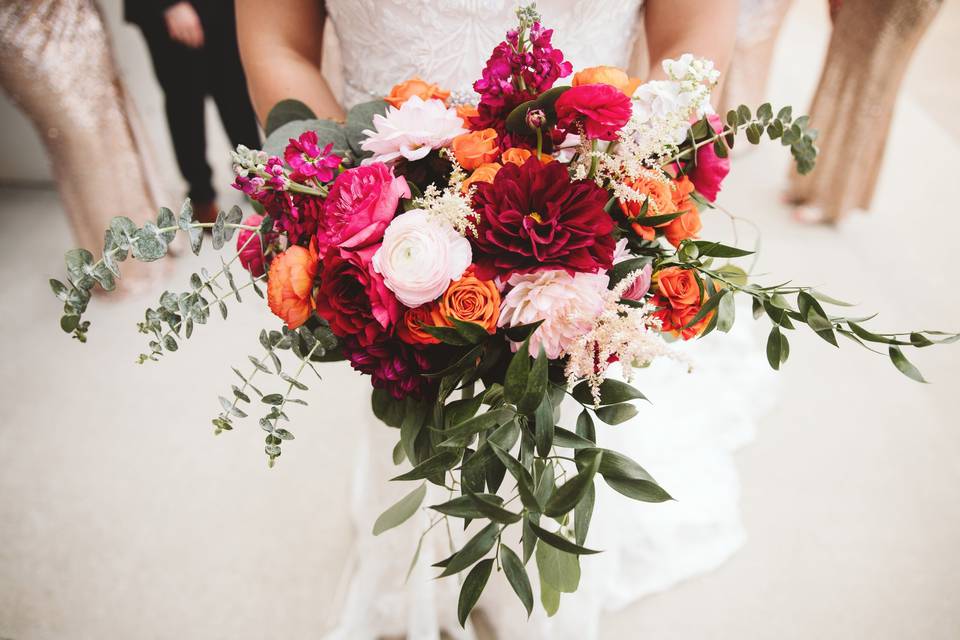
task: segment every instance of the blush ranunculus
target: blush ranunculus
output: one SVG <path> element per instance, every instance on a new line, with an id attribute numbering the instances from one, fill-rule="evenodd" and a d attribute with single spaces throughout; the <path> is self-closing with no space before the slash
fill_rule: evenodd
<path id="1" fill-rule="evenodd" d="M 439 302 L 438 312 L 445 326 L 452 326 L 450 318 L 478 324 L 492 334 L 496 332 L 500 309 L 501 297 L 496 284 L 490 280 L 482 280 L 475 275 L 475 269 L 472 265 L 466 270 L 461 278 L 451 283 Z"/>
<path id="2" fill-rule="evenodd" d="M 469 241 L 450 226 L 437 219 L 431 219 L 425 210 L 415 208 L 395 218 L 385 230 L 382 244 L 373 256 L 372 263 L 373 270 L 382 276 L 385 284 L 396 296 L 399 301 L 409 307 L 415 307 L 434 300 L 444 292 L 452 281 L 460 278 L 473 259 Z"/>
<path id="3" fill-rule="evenodd" d="M 616 140 L 618 131 L 629 121 L 632 111 L 630 98 L 617 88 L 607 84 L 586 84 L 573 87 L 565 92 L 556 100 L 555 109 L 558 120 L 557 126 L 560 130 L 575 134 L 579 132 L 578 123 L 582 125 L 584 134 L 587 138 L 611 141 Z"/>
<path id="4" fill-rule="evenodd" d="M 446 102 L 450 95 L 450 91 L 443 89 L 437 84 L 427 82 L 417 76 L 415 76 L 410 79 L 398 84 L 393 87 L 388 95 L 384 99 L 387 103 L 394 107 L 399 107 L 412 96 L 417 96 L 423 100 L 436 99 Z"/>
<path id="5" fill-rule="evenodd" d="M 329 322 L 331 330 L 339 337 L 354 336 L 362 346 L 372 343 L 382 333 L 391 331 L 403 313 L 399 303 L 378 274 L 371 267 L 372 254 L 380 247 L 376 245 L 355 251 L 332 247 L 328 250 L 323 259 L 317 298 L 317 314 Z"/>
<path id="6" fill-rule="evenodd" d="M 494 162 L 481 165 L 474 170 L 469 177 L 464 180 L 461 186 L 461 190 L 464 194 L 469 190 L 470 186 L 480 182 L 491 183 L 502 166 L 498 163 Z"/>
<path id="7" fill-rule="evenodd" d="M 268 273 L 267 294 L 268 305 L 272 312 L 283 320 L 289 329 L 295 329 L 304 324 L 315 307 L 313 295 L 314 283 L 318 267 L 318 256 L 314 247 L 306 248 L 295 244 L 273 259 Z"/>
<path id="8" fill-rule="evenodd" d="M 401 198 L 409 198 L 411 194 L 405 178 L 394 175 L 393 168 L 381 163 L 374 163 L 347 170 L 340 174 L 331 187 L 325 201 L 316 236 L 319 250 L 322 255 L 332 246 L 354 249 L 380 241 L 387 226 L 393 218 Z"/>
<path id="9" fill-rule="evenodd" d="M 259 277 L 265 273 L 264 250 L 276 239 L 277 234 L 271 231 L 263 238 L 265 246 L 261 246 L 260 238 L 250 239 L 256 232 L 244 229 L 240 229 L 238 233 L 236 246 L 240 263 L 252 276 Z M 252 214 L 243 221 L 243 225 L 259 227 L 263 220 L 263 216 L 258 214 Z"/>
<path id="10" fill-rule="evenodd" d="M 717 157 L 712 144 L 707 144 L 697 149 L 697 158 L 695 166 L 689 168 L 688 175 L 699 193 L 711 202 L 715 201 L 723 181 L 730 171 L 730 159 Z M 723 131 L 723 122 L 717 114 L 709 114 L 708 120 L 715 131 Z"/>
<path id="11" fill-rule="evenodd" d="M 532 157 L 522 165 L 508 164 L 501 168 L 492 183 L 478 183 L 473 205 L 478 217 L 478 233 L 475 239 L 477 275 L 483 279 L 506 278 L 511 274 L 545 268 L 564 269 L 571 272 L 592 272 L 610 268 L 615 244 L 612 234 L 615 224 L 604 208 L 608 197 L 606 192 L 591 181 L 572 181 L 566 166 L 557 162 L 544 165 Z"/>
<path id="12" fill-rule="evenodd" d="M 496 130 L 490 128 L 463 134 L 453 139 L 451 146 L 453 152 L 458 162 L 464 169 L 472 170 L 484 164 L 494 162 L 499 154 L 499 146 L 497 142 L 497 134 Z"/>
<path id="13" fill-rule="evenodd" d="M 630 78 L 625 71 L 617 67 L 601 65 L 584 69 L 574 74 L 571 84 L 575 86 L 590 84 L 606 84 L 614 87 L 630 97 L 642 81 L 638 78 Z"/>

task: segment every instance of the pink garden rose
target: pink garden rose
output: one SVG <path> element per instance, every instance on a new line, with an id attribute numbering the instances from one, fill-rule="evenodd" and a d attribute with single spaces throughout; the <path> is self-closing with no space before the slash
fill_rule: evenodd
<path id="1" fill-rule="evenodd" d="M 256 233 L 242 228 L 238 233 L 236 246 L 239 253 L 239 260 L 242 266 L 254 277 L 259 277 L 265 273 L 265 266 L 263 254 L 265 247 L 261 247 L 259 239 L 248 240 Z M 263 216 L 256 214 L 252 214 L 242 222 L 246 226 L 259 226 L 262 222 Z M 268 246 L 276 237 L 276 233 L 269 233 L 265 239 Z"/>
<path id="2" fill-rule="evenodd" d="M 557 99 L 555 106 L 559 129 L 574 134 L 578 133 L 577 122 L 582 123 L 585 135 L 589 139 L 596 139 L 612 141 L 617 139 L 617 134 L 631 117 L 632 110 L 630 98 L 613 86 L 606 84 L 586 84 L 570 88 Z"/>
<path id="3" fill-rule="evenodd" d="M 722 182 L 730 170 L 730 158 L 721 158 L 716 155 L 712 144 L 708 144 L 698 148 L 696 165 L 689 170 L 687 174 L 693 183 L 696 189 L 703 197 L 712 202 L 716 200 Z M 715 132 L 723 131 L 723 124 L 719 116 L 715 114 L 709 114 L 708 119 Z"/>
<path id="4" fill-rule="evenodd" d="M 338 176 L 331 187 L 323 209 L 316 236 L 320 253 L 324 255 L 330 246 L 352 249 L 366 246 L 380 241 L 387 226 L 394 217 L 400 198 L 409 198 L 411 194 L 406 179 L 394 176 L 393 169 L 382 163 L 374 163 L 345 171 Z"/>

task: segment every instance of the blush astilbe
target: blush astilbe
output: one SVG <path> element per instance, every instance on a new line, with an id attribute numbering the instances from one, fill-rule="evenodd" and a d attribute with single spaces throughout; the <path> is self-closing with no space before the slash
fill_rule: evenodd
<path id="1" fill-rule="evenodd" d="M 505 278 L 514 273 L 522 273 L 545 268 L 563 269 L 569 272 L 594 272 L 611 268 L 615 243 L 612 234 L 615 224 L 604 209 L 608 194 L 591 181 L 571 181 L 566 165 L 554 162 L 544 165 L 535 158 L 530 158 L 522 165 L 508 164 L 499 170 L 492 183 L 479 183 L 472 203 L 478 218 L 478 233 L 474 241 L 477 275 L 483 279 Z"/>

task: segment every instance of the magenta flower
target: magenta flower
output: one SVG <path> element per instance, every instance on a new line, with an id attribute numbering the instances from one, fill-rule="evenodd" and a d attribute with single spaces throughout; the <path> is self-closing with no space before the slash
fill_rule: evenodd
<path id="1" fill-rule="evenodd" d="M 570 88 L 557 99 L 555 105 L 558 121 L 558 128 L 572 134 L 577 134 L 581 125 L 586 137 L 591 140 L 596 139 L 611 141 L 616 140 L 618 132 L 629 121 L 632 110 L 630 98 L 613 86 L 606 84 L 588 84 Z"/>
<path id="2" fill-rule="evenodd" d="M 249 239 L 256 233 L 246 229 L 241 229 L 238 234 L 236 247 L 239 253 L 238 257 L 241 264 L 252 276 L 258 277 L 264 274 L 266 270 L 263 252 L 276 238 L 276 233 L 271 232 L 264 238 L 267 246 L 262 246 L 259 238 Z M 258 226 L 263 222 L 263 215 L 253 214 L 243 221 L 243 225 Z"/>
<path id="3" fill-rule="evenodd" d="M 406 344 L 400 340 L 383 335 L 375 341 L 365 346 L 361 345 L 357 339 L 351 336 L 342 340 L 342 350 L 344 355 L 354 369 L 364 374 L 371 375 L 373 387 L 387 390 L 397 400 L 409 397 L 417 399 L 431 399 L 436 393 L 437 382 L 422 375 L 432 369 L 431 364 L 423 347 Z"/>
<path id="4" fill-rule="evenodd" d="M 293 171 L 292 178 L 298 181 L 314 178 L 322 182 L 329 182 L 335 177 L 337 168 L 340 164 L 341 158 L 331 152 L 333 144 L 328 144 L 322 150 L 318 145 L 318 137 L 316 131 L 306 131 L 296 139 L 290 138 L 284 153 L 284 158 Z"/>
<path id="5" fill-rule="evenodd" d="M 711 202 L 715 201 L 723 181 L 730 170 L 730 158 L 721 158 L 716 155 L 713 144 L 707 144 L 697 149 L 697 160 L 694 167 L 688 169 L 687 174 L 697 191 L 705 198 Z M 723 123 L 719 116 L 715 114 L 709 114 L 708 119 L 715 132 L 723 131 Z"/>

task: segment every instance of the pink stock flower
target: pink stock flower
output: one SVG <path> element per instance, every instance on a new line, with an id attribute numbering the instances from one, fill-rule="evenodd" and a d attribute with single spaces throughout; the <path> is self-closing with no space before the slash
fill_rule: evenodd
<path id="1" fill-rule="evenodd" d="M 328 182 L 334 178 L 337 168 L 340 164 L 341 158 L 331 152 L 333 144 L 328 144 L 321 150 L 318 145 L 318 134 L 314 131 L 306 131 L 296 139 L 291 138 L 283 156 L 294 172 L 292 176 L 294 180 L 301 180 L 315 178 L 321 182 Z"/>
<path id="2" fill-rule="evenodd" d="M 241 229 L 238 234 L 236 247 L 239 253 L 239 260 L 242 266 L 254 277 L 259 277 L 265 273 L 265 265 L 263 252 L 267 246 L 262 246 L 259 238 L 250 239 L 256 232 L 245 229 Z M 256 214 L 252 214 L 242 222 L 246 226 L 260 226 L 263 220 L 263 216 Z M 276 233 L 271 232 L 264 238 L 268 247 L 276 239 Z"/>
<path id="3" fill-rule="evenodd" d="M 687 174 L 693 183 L 697 191 L 705 198 L 711 202 L 715 201 L 723 181 L 730 170 L 730 158 L 721 158 L 716 155 L 712 144 L 707 144 L 697 149 L 697 160 L 695 166 L 689 168 Z M 723 130 L 723 122 L 717 114 L 709 114 L 708 119 L 714 130 L 718 132 Z"/>
<path id="4" fill-rule="evenodd" d="M 606 84 L 587 84 L 570 88 L 557 99 L 555 106 L 558 122 L 558 128 L 569 133 L 578 133 L 577 123 L 582 124 L 587 139 L 597 139 L 611 141 L 617 139 L 617 134 L 630 118 L 632 111 L 630 98 L 613 86 Z"/>
<path id="5" fill-rule="evenodd" d="M 395 176 L 392 168 L 382 163 L 374 163 L 345 171 L 339 175 L 331 187 L 323 208 L 316 235 L 319 249 L 322 255 L 332 246 L 354 249 L 378 242 L 382 239 L 384 231 L 395 215 L 400 199 L 412 196 L 405 178 Z"/>

